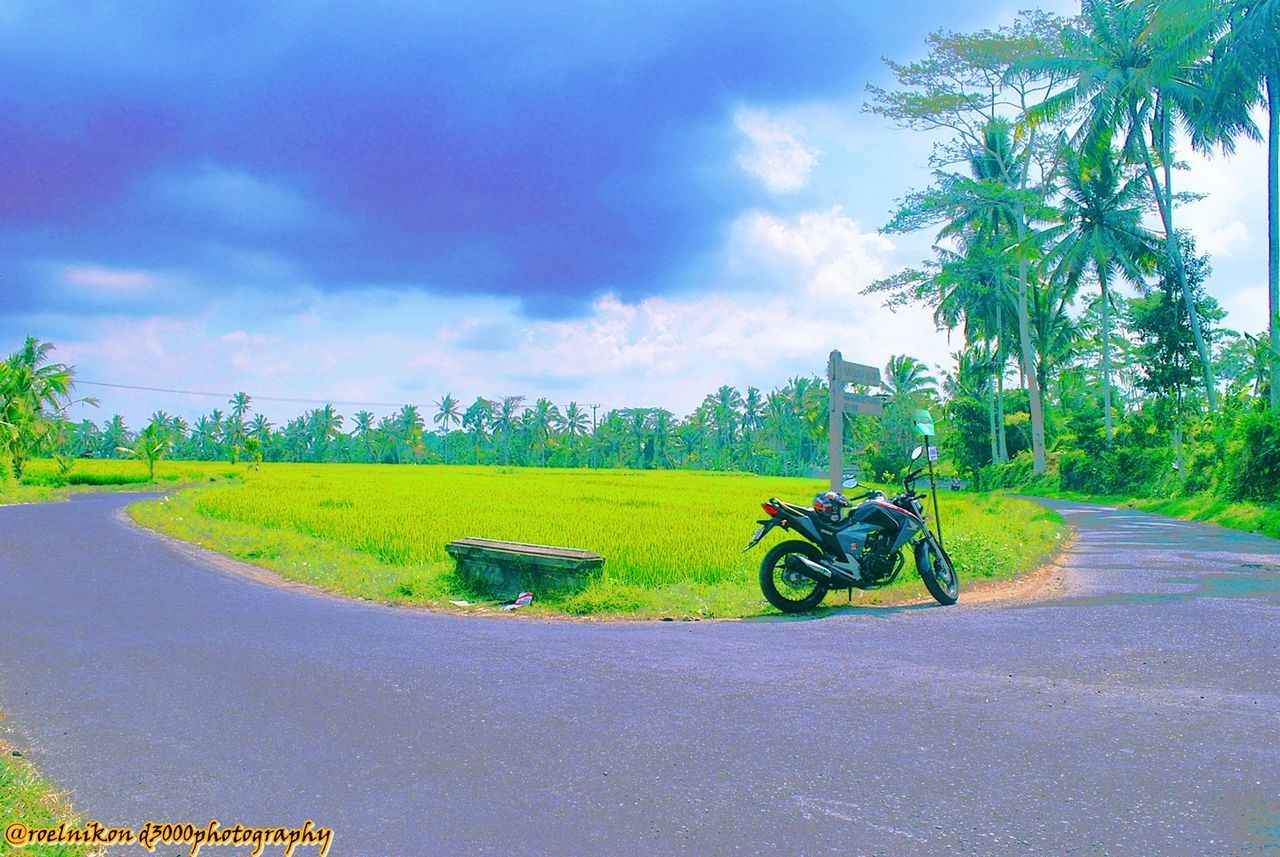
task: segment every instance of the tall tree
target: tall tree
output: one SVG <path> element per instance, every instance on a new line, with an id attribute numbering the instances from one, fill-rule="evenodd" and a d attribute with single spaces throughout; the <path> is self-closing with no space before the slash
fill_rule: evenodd
<path id="1" fill-rule="evenodd" d="M 1195 46 L 1207 32 L 1217 34 L 1209 63 L 1208 121 L 1200 128 L 1203 144 L 1220 143 L 1230 153 L 1233 130 L 1253 135 L 1247 114 L 1253 106 L 1264 106 L 1268 119 L 1266 137 L 1268 156 L 1267 193 L 1268 229 L 1268 323 L 1269 353 L 1264 352 L 1269 366 L 1271 411 L 1280 413 L 1280 0 L 1168 0 L 1157 9 L 1156 25 L 1176 33 Z"/>
<path id="2" fill-rule="evenodd" d="M 433 421 L 436 425 L 441 427 L 443 441 L 443 460 L 448 463 L 448 437 L 451 426 L 460 424 L 462 417 L 459 402 L 450 394 L 446 394 L 437 404 L 437 412 L 433 417 Z"/>
<path id="3" fill-rule="evenodd" d="M 524 396 L 506 396 L 501 399 L 493 417 L 494 428 L 503 434 L 503 464 L 509 464 L 511 459 L 512 443 L 512 434 L 515 427 L 516 418 L 525 398 Z"/>
<path id="4" fill-rule="evenodd" d="M 584 409 L 575 401 L 571 401 L 564 411 L 561 426 L 574 466 L 578 463 L 576 456 L 577 440 L 587 434 L 589 425 L 589 418 Z"/>
<path id="5" fill-rule="evenodd" d="M 1142 285 L 1144 274 L 1153 269 L 1158 247 L 1156 237 L 1142 226 L 1142 200 L 1144 191 L 1140 177 L 1128 175 L 1118 153 L 1108 145 L 1096 144 L 1073 159 L 1065 171 L 1061 208 L 1061 223 L 1044 231 L 1040 238 L 1049 245 L 1045 266 L 1050 276 L 1067 286 L 1067 294 L 1074 294 L 1090 271 L 1096 276 L 1101 293 L 1103 385 L 1105 434 L 1109 441 L 1113 435 L 1111 351 L 1111 296 L 1109 291 L 1118 275 L 1137 285 Z"/>
<path id="6" fill-rule="evenodd" d="M 989 148 L 987 137 L 993 122 L 1023 118 L 1062 84 L 1063 76 L 1052 71 L 1029 68 L 1023 62 L 1034 57 L 1055 54 L 1061 49 L 1062 20 L 1042 12 L 1023 13 L 1012 26 L 968 35 L 940 32 L 929 36 L 929 53 L 923 60 L 908 64 L 887 61 L 899 84 L 898 92 L 870 86 L 872 100 L 868 109 L 906 128 L 933 133 L 947 131 L 954 136 L 936 149 L 935 161 L 952 163 Z M 1022 145 L 996 157 L 1000 182 L 991 188 L 1011 214 L 1017 262 L 1016 308 L 1020 363 L 1028 386 L 1032 428 L 1033 470 L 1042 474 L 1046 468 L 1043 412 L 1040 391 L 1035 378 L 1029 314 L 1030 262 L 1028 240 L 1035 208 L 1042 200 L 1044 191 L 1036 192 L 1032 166 L 1046 153 L 1041 122 L 1025 122 L 1019 129 Z M 920 202 L 908 197 L 905 207 Z"/>
<path id="7" fill-rule="evenodd" d="M 486 432 L 494 414 L 494 408 L 492 402 L 482 397 L 479 397 L 468 407 L 462 418 L 462 424 L 471 440 L 473 458 L 478 462 L 487 436 Z"/>
<path id="8" fill-rule="evenodd" d="M 21 347 L 7 358 L 0 373 L 0 446 L 7 456 L 15 479 L 22 479 L 26 461 L 73 402 L 74 368 L 65 364 L 51 362 L 50 356 L 54 349 L 53 344 L 28 336 Z M 96 405 L 96 400 L 89 398 L 80 401 Z"/>
<path id="9" fill-rule="evenodd" d="M 1142 167 L 1163 226 L 1166 253 L 1177 275 L 1203 369 L 1207 400 L 1212 411 L 1216 403 L 1216 383 L 1206 341 L 1187 279 L 1174 227 L 1173 152 L 1173 124 L 1179 120 L 1188 128 L 1205 119 L 1197 108 L 1203 97 L 1197 61 L 1208 50 L 1204 33 L 1198 43 L 1153 24 L 1154 3 L 1117 0 L 1083 0 L 1080 26 L 1065 29 L 1063 49 L 1030 59 L 1019 66 L 1032 72 L 1068 76 L 1075 84 L 1030 109 L 1033 121 L 1071 117 L 1081 120 L 1073 139 L 1077 149 L 1088 151 L 1109 147 L 1119 134 L 1124 154 Z"/>

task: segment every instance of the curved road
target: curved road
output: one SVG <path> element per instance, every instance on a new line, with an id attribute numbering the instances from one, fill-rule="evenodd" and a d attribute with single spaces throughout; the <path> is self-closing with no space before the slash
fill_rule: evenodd
<path id="1" fill-rule="evenodd" d="M 1078 529 L 1063 598 L 1030 604 L 863 610 L 812 621 L 596 624 L 454 617 L 330 599 L 231 577 L 118 520 L 116 512 L 135 497 L 90 493 L 63 504 L 0 508 L 0 707 L 8 716 L 0 727 L 92 819 L 133 826 L 147 819 L 277 825 L 313 820 L 335 828 L 334 855 L 739 853 L 870 854 L 1234 854 L 1280 849 L 1280 541 L 1120 510 L 1054 503 Z M 246 847 L 201 854 L 248 854 Z"/>

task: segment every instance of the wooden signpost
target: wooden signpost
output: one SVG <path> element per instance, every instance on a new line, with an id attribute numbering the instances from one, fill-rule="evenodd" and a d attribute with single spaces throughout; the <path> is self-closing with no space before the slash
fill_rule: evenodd
<path id="1" fill-rule="evenodd" d="M 843 475 L 843 417 L 845 413 L 860 415 L 880 415 L 882 411 L 882 400 L 877 396 L 846 394 L 844 389 L 847 384 L 869 387 L 879 387 L 882 383 L 880 371 L 876 367 L 843 361 L 840 351 L 831 351 L 828 367 L 830 484 L 831 490 L 838 491 L 842 489 Z"/>

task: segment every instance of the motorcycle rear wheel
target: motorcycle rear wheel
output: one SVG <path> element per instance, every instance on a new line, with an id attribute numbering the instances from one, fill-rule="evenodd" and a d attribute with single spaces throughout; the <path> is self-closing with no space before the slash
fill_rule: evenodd
<path id="1" fill-rule="evenodd" d="M 790 570 L 786 567 L 786 556 L 799 553 L 816 562 L 822 559 L 822 552 L 810 542 L 791 540 L 776 545 L 767 553 L 762 562 L 760 572 L 760 583 L 762 591 L 769 603 L 783 612 L 790 613 L 806 612 L 818 606 L 829 591 L 827 585 Z"/>
<path id="2" fill-rule="evenodd" d="M 935 600 L 944 605 L 952 605 L 957 602 L 959 595 L 958 577 L 949 557 L 931 535 L 927 541 L 925 550 L 929 553 L 930 560 L 929 569 L 918 569 L 926 587 Z"/>

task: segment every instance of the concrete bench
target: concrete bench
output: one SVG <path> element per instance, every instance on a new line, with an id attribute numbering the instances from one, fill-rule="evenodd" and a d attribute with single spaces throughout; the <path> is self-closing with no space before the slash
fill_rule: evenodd
<path id="1" fill-rule="evenodd" d="M 464 538 L 447 543 L 445 551 L 456 560 L 459 574 L 485 586 L 499 598 L 513 598 L 523 591 L 537 592 L 555 589 L 573 589 L 582 587 L 589 578 L 599 574 L 605 559 L 598 554 L 583 550 L 477 538 Z"/>

